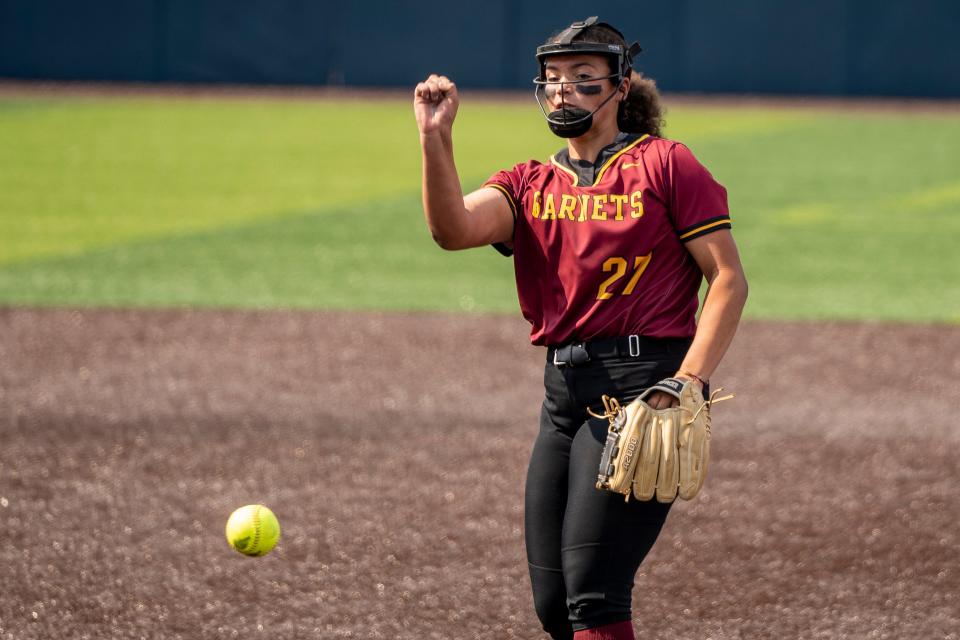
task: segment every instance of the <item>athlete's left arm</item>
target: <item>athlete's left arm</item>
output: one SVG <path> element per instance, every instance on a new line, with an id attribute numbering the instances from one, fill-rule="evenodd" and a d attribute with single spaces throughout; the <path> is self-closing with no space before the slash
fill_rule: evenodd
<path id="1" fill-rule="evenodd" d="M 722 229 L 691 240 L 685 246 L 699 266 L 709 285 L 700 316 L 695 337 L 677 373 L 678 378 L 692 379 L 687 373 L 693 374 L 702 380 L 708 380 L 715 370 L 726 352 L 735 334 L 747 296 L 748 286 L 735 242 L 730 230 Z M 677 404 L 675 400 L 666 394 L 656 394 L 650 398 L 651 407 L 660 408 Z"/>
<path id="2" fill-rule="evenodd" d="M 703 273 L 709 285 L 702 308 L 694 340 L 681 366 L 681 371 L 692 373 L 703 380 L 708 380 L 719 364 L 734 337 L 748 293 L 748 286 L 735 242 L 730 230 L 722 229 L 691 240 L 685 245 Z"/>

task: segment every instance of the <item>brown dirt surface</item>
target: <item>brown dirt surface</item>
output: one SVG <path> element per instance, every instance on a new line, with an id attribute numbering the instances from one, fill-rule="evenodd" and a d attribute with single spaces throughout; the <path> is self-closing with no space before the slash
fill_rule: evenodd
<path id="1" fill-rule="evenodd" d="M 544 638 L 532 609 L 522 541 L 522 487 L 542 392 L 542 350 L 526 346 L 524 322 L 513 318 L 433 314 L 359 314 L 324 312 L 151 311 L 0 308 L 0 560 L 5 594 L 0 599 L 0 639 L 67 638 Z M 960 398 L 960 327 L 747 322 L 714 380 L 738 395 L 715 409 L 712 467 L 706 488 L 694 502 L 678 504 L 638 575 L 634 592 L 635 628 L 642 638 L 958 638 L 960 626 L 960 435 L 955 422 Z M 262 559 L 245 558 L 228 547 L 222 531 L 229 512 L 246 503 L 266 503 L 277 513 L 284 533 L 276 550 Z"/>

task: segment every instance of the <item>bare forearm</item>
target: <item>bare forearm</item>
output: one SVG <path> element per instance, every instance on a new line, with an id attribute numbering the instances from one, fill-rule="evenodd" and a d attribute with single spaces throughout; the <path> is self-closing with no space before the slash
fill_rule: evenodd
<path id="1" fill-rule="evenodd" d="M 709 287 L 700 317 L 695 338 L 681 366 L 682 371 L 692 373 L 704 380 L 708 380 L 716 369 L 727 350 L 735 334 L 747 296 L 747 284 L 742 274 L 733 270 L 719 271 Z"/>
<path id="2" fill-rule="evenodd" d="M 424 213 L 427 224 L 434 239 L 441 247 L 448 249 L 458 248 L 458 242 L 465 236 L 467 219 L 465 213 L 462 190 L 453 155 L 452 136 L 449 131 L 441 133 L 439 131 L 421 135 L 422 161 L 422 193 Z"/>

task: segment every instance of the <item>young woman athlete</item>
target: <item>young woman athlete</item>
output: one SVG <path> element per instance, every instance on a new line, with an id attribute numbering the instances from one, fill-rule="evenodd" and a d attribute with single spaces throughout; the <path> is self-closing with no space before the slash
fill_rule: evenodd
<path id="1" fill-rule="evenodd" d="M 483 187 L 464 196 L 454 161 L 451 129 L 459 102 L 456 86 L 447 77 L 432 75 L 416 87 L 414 103 L 423 156 L 423 203 L 426 222 L 437 244 L 449 250 L 492 245 L 513 258 L 521 312 L 532 325 L 531 342 L 547 347 L 540 426 L 528 469 L 525 494 L 525 539 L 535 609 L 545 631 L 554 639 L 597 640 L 632 639 L 631 593 L 637 568 L 658 537 L 671 504 L 632 501 L 595 487 L 608 422 L 590 417 L 588 409 L 602 414 L 601 396 L 608 393 L 625 404 L 662 378 L 677 377 L 705 386 L 732 341 L 747 294 L 747 285 L 731 231 L 726 192 L 683 144 L 660 137 L 661 112 L 655 84 L 631 68 L 638 45 L 628 47 L 620 31 L 594 17 L 572 25 L 538 48 L 537 99 L 551 129 L 568 143 L 546 163 L 530 161 L 493 175 Z M 698 289 L 704 276 L 710 285 L 697 323 Z M 657 409 L 671 405 L 673 397 L 656 393 L 648 402 Z"/>

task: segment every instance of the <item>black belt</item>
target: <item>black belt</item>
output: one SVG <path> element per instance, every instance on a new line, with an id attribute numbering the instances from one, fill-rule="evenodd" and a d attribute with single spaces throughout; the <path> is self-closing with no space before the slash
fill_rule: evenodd
<path id="1" fill-rule="evenodd" d="M 637 335 L 620 337 L 605 338 L 548 347 L 547 359 L 557 366 L 580 366 L 594 359 L 633 357 L 655 353 L 682 353 L 689 347 L 692 338 L 654 338 Z"/>

